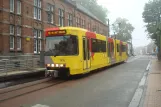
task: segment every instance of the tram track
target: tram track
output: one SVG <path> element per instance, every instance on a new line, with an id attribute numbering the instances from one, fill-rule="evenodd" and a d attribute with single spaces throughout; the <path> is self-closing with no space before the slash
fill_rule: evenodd
<path id="1" fill-rule="evenodd" d="M 18 85 L 2 89 L 0 89 L 0 97 L 1 95 L 0 99 L 0 103 L 14 98 L 28 94 L 30 94 L 30 93 L 38 91 L 43 89 L 48 88 L 61 83 L 65 82 L 67 80 L 56 80 L 58 79 L 53 80 L 52 78 L 48 78 L 46 79 L 40 80 L 28 83 Z"/>
<path id="2" fill-rule="evenodd" d="M 6 88 L 14 86 L 21 84 L 23 84 L 36 81 L 38 80 L 42 80 L 46 77 L 42 76 L 39 76 L 41 77 L 33 77 L 23 78 L 22 80 L 22 78 L 10 80 L 11 81 L 6 81 L 0 82 L 0 89 Z"/>

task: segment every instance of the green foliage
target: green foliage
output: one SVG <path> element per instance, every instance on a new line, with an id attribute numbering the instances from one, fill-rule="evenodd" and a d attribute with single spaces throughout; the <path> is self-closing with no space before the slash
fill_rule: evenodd
<path id="1" fill-rule="evenodd" d="M 113 25 L 113 30 L 116 34 L 117 35 L 117 39 L 127 42 L 131 40 L 132 38 L 132 33 L 134 29 L 134 26 L 133 28 L 132 24 L 129 23 L 127 19 L 121 18 L 117 18 Z"/>
<path id="2" fill-rule="evenodd" d="M 105 23 L 107 23 L 108 17 L 107 19 L 107 15 L 108 11 L 107 8 L 103 7 L 103 6 L 98 4 L 97 1 L 98 0 L 77 0 L 80 4 L 86 8 L 91 12 L 100 20 Z"/>
<path id="3" fill-rule="evenodd" d="M 147 27 L 146 31 L 148 32 L 148 36 L 152 39 L 156 41 L 154 42 L 157 42 L 157 35 L 160 34 L 161 26 L 160 28 L 161 24 L 160 26 L 161 22 L 160 24 L 161 19 L 160 21 L 161 9 L 161 0 L 152 0 L 154 1 L 149 1 L 149 2 L 145 4 L 144 11 L 142 15 L 143 15 L 144 22 L 146 23 L 146 29 Z"/>

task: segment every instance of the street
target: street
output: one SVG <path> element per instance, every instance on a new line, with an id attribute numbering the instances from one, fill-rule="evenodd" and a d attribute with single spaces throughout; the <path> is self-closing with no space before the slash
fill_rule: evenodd
<path id="1" fill-rule="evenodd" d="M 132 99 L 140 81 L 143 76 L 143 75 L 150 60 L 151 59 L 147 56 L 137 56 L 133 58 L 131 58 L 125 63 L 112 67 L 110 67 L 106 70 L 91 74 L 85 77 L 78 79 L 73 79 L 68 81 L 64 83 L 59 84 L 55 86 L 51 87 L 28 94 L 0 103 L 0 107 L 8 107 L 12 105 L 12 107 L 20 107 L 18 106 L 25 107 L 74 107 L 128 107 Z"/>

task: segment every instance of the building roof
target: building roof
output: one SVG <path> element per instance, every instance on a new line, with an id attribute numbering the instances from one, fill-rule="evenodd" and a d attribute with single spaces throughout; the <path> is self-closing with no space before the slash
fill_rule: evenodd
<path id="1" fill-rule="evenodd" d="M 77 9 L 78 9 L 83 12 L 84 12 L 93 18 L 95 18 L 95 19 L 100 21 L 100 20 L 87 9 L 78 3 L 76 3 L 76 5 Z M 103 21 L 101 21 L 101 22 L 102 22 Z"/>
<path id="2" fill-rule="evenodd" d="M 74 4 L 73 0 L 63 0 L 65 1 L 71 4 L 71 5 L 75 6 L 75 2 Z"/>
<path id="3" fill-rule="evenodd" d="M 87 9 L 78 3 L 74 0 L 64 0 L 67 2 L 71 4 L 72 5 L 76 6 L 77 9 L 91 17 L 98 21 L 107 26 L 107 24 L 106 24 L 100 20 L 92 13 Z"/>

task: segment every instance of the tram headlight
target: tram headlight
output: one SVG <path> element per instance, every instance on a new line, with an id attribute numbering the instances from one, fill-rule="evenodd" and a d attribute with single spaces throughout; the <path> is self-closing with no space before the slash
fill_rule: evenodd
<path id="1" fill-rule="evenodd" d="M 52 68 L 57 67 L 65 67 L 65 64 L 46 64 L 46 67 L 54 67 Z"/>
<path id="2" fill-rule="evenodd" d="M 59 67 L 59 64 L 56 64 L 56 67 Z"/>
<path id="3" fill-rule="evenodd" d="M 64 64 L 60 64 L 60 67 L 64 67 Z"/>
<path id="4" fill-rule="evenodd" d="M 54 67 L 54 64 L 51 64 L 51 67 Z"/>
<path id="5" fill-rule="evenodd" d="M 50 67 L 50 64 L 47 64 L 47 67 Z"/>

